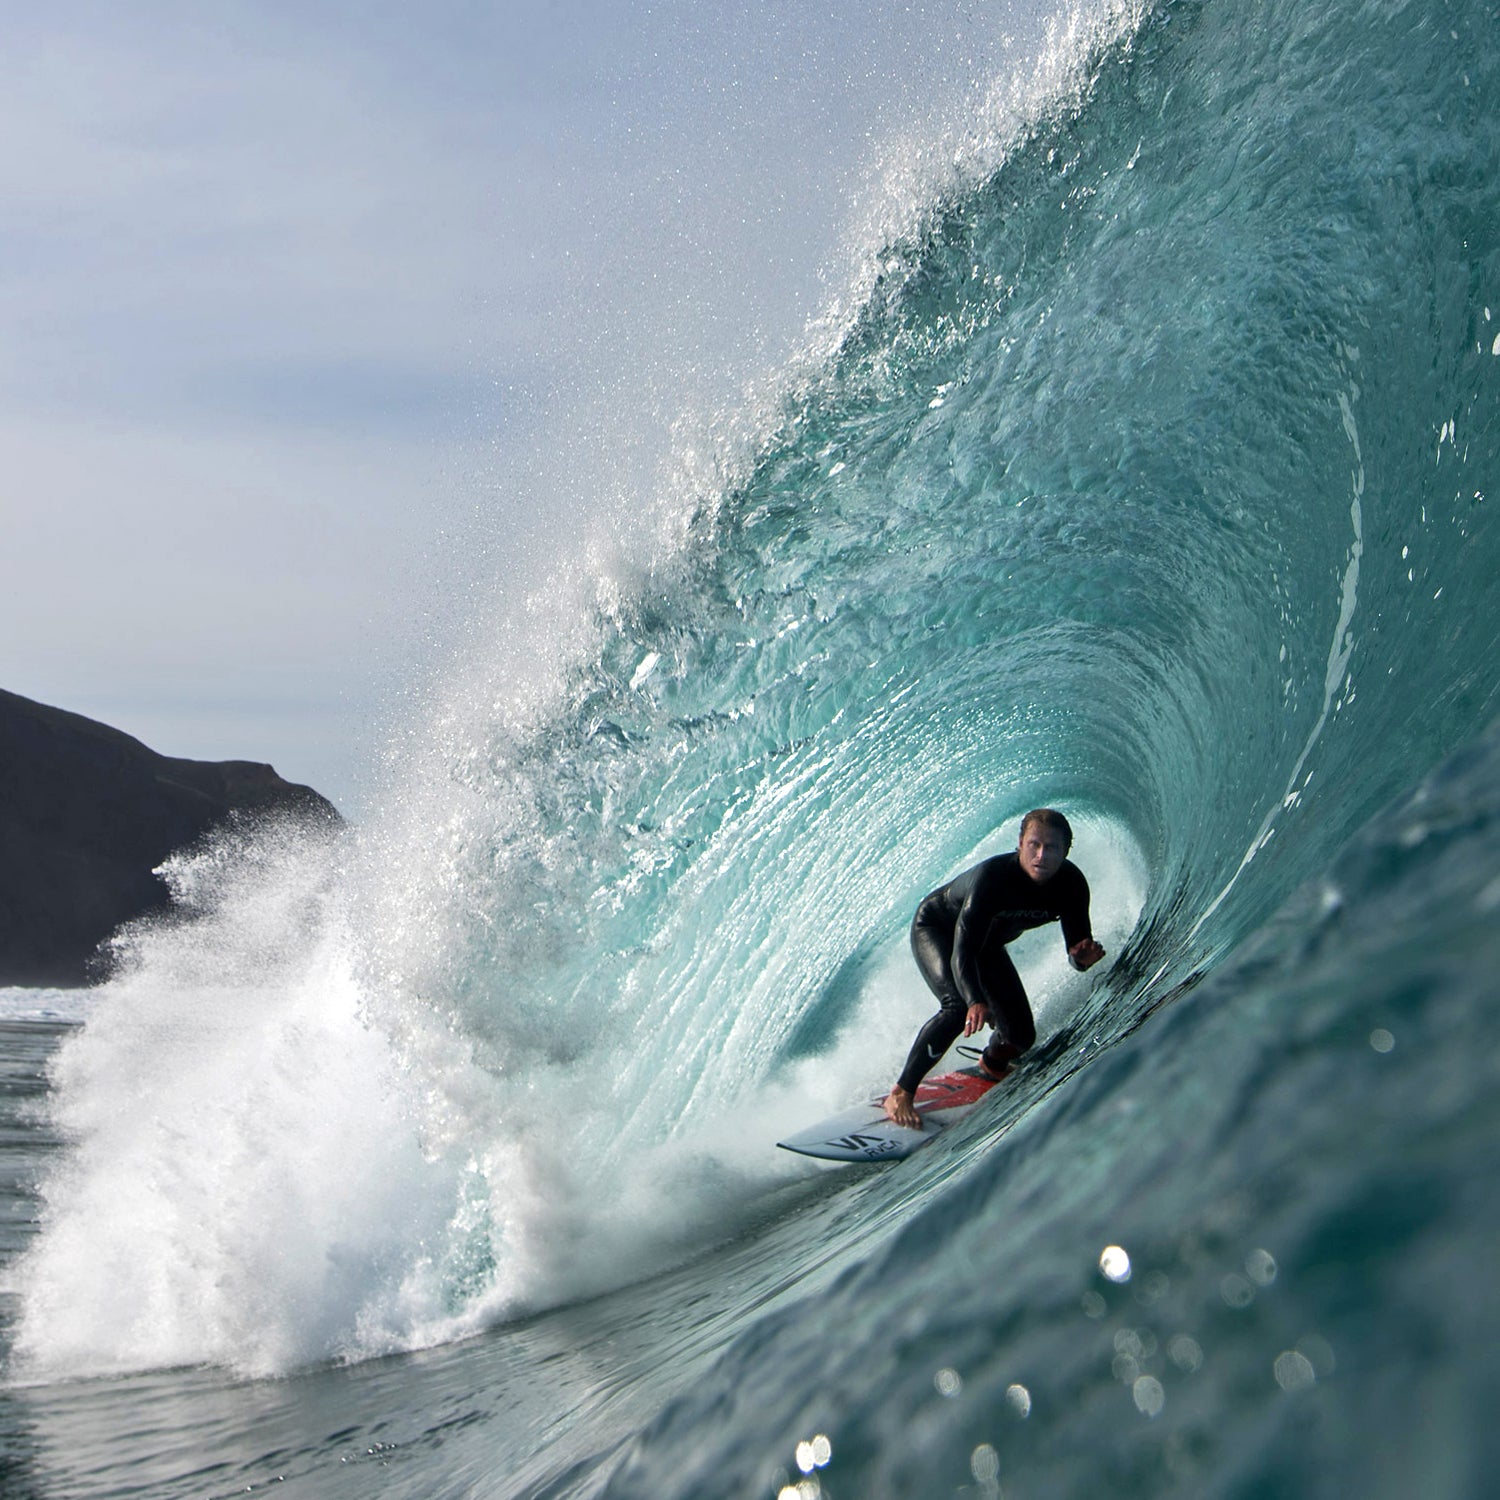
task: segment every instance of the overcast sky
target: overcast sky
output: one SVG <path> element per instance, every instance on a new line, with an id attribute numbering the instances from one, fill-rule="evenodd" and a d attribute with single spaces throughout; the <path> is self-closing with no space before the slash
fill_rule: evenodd
<path id="1" fill-rule="evenodd" d="M 169 755 L 267 760 L 353 811 L 394 691 L 411 678 L 488 584 L 522 588 L 571 537 L 616 448 L 660 446 L 675 403 L 719 399 L 784 356 L 842 276 L 849 237 L 898 141 L 928 138 L 1004 65 L 1018 17 L 1004 4 L 766 0 L 728 5 L 528 0 L 51 3 L 0 0 L 6 64 L 0 128 L 0 687 L 108 721 Z"/>

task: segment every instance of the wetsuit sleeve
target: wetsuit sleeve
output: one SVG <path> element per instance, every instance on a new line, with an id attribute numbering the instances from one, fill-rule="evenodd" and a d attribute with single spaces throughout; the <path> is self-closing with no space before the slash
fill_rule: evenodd
<path id="1" fill-rule="evenodd" d="M 1060 913 L 1064 947 L 1070 951 L 1079 941 L 1092 938 L 1090 911 L 1090 892 L 1086 879 L 1075 867 L 1067 901 Z"/>
<path id="2" fill-rule="evenodd" d="M 979 961 L 984 941 L 993 916 L 993 877 L 988 870 L 981 870 L 959 912 L 954 932 L 951 966 L 956 988 L 966 1005 L 987 1004 L 984 987 L 980 976 Z"/>

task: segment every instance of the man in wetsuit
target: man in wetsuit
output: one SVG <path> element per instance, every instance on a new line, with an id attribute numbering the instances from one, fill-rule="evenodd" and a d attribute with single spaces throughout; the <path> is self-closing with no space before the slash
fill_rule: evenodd
<path id="1" fill-rule="evenodd" d="M 1005 946 L 1024 931 L 1059 919 L 1072 967 L 1085 971 L 1104 957 L 1105 950 L 1093 939 L 1089 914 L 1090 892 L 1084 876 L 1066 857 L 1072 841 L 1071 827 L 1061 812 L 1041 807 L 1023 818 L 1017 851 L 985 860 L 922 899 L 912 924 L 911 943 L 918 967 L 942 1006 L 919 1033 L 897 1083 L 883 1102 L 886 1115 L 898 1125 L 921 1128 L 913 1100 L 918 1084 L 960 1034 L 971 1035 L 987 1023 L 995 1030 L 979 1062 L 981 1071 L 997 1079 L 1035 1042 L 1035 1028 L 1026 993 Z"/>

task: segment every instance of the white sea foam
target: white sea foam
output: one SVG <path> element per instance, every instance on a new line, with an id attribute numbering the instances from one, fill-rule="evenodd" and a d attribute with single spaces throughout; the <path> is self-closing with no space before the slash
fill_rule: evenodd
<path id="1" fill-rule="evenodd" d="M 55 1116 L 73 1148 L 66 1166 L 45 1184 L 44 1234 L 13 1277 L 24 1298 L 15 1347 L 22 1372 L 77 1375 L 148 1366 L 214 1362 L 260 1374 L 339 1352 L 370 1307 L 400 1283 L 415 1244 L 440 1232 L 452 1206 L 442 1167 L 424 1156 L 409 1086 L 380 1037 L 361 1018 L 359 992 L 328 899 L 328 851 L 281 843 L 240 864 L 223 854 L 176 866 L 174 876 L 204 910 L 197 924 L 141 928 L 133 936 L 129 971 L 97 993 L 87 1027 L 65 1045 L 56 1065 Z"/>

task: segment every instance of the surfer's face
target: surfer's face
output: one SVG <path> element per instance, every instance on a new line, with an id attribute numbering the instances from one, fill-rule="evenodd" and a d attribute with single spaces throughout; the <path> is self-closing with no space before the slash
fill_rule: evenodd
<path id="1" fill-rule="evenodd" d="M 1043 883 L 1051 879 L 1060 868 L 1066 856 L 1067 848 L 1063 834 L 1057 829 L 1034 823 L 1023 832 L 1018 847 L 1020 863 L 1024 872 L 1037 883 Z"/>

